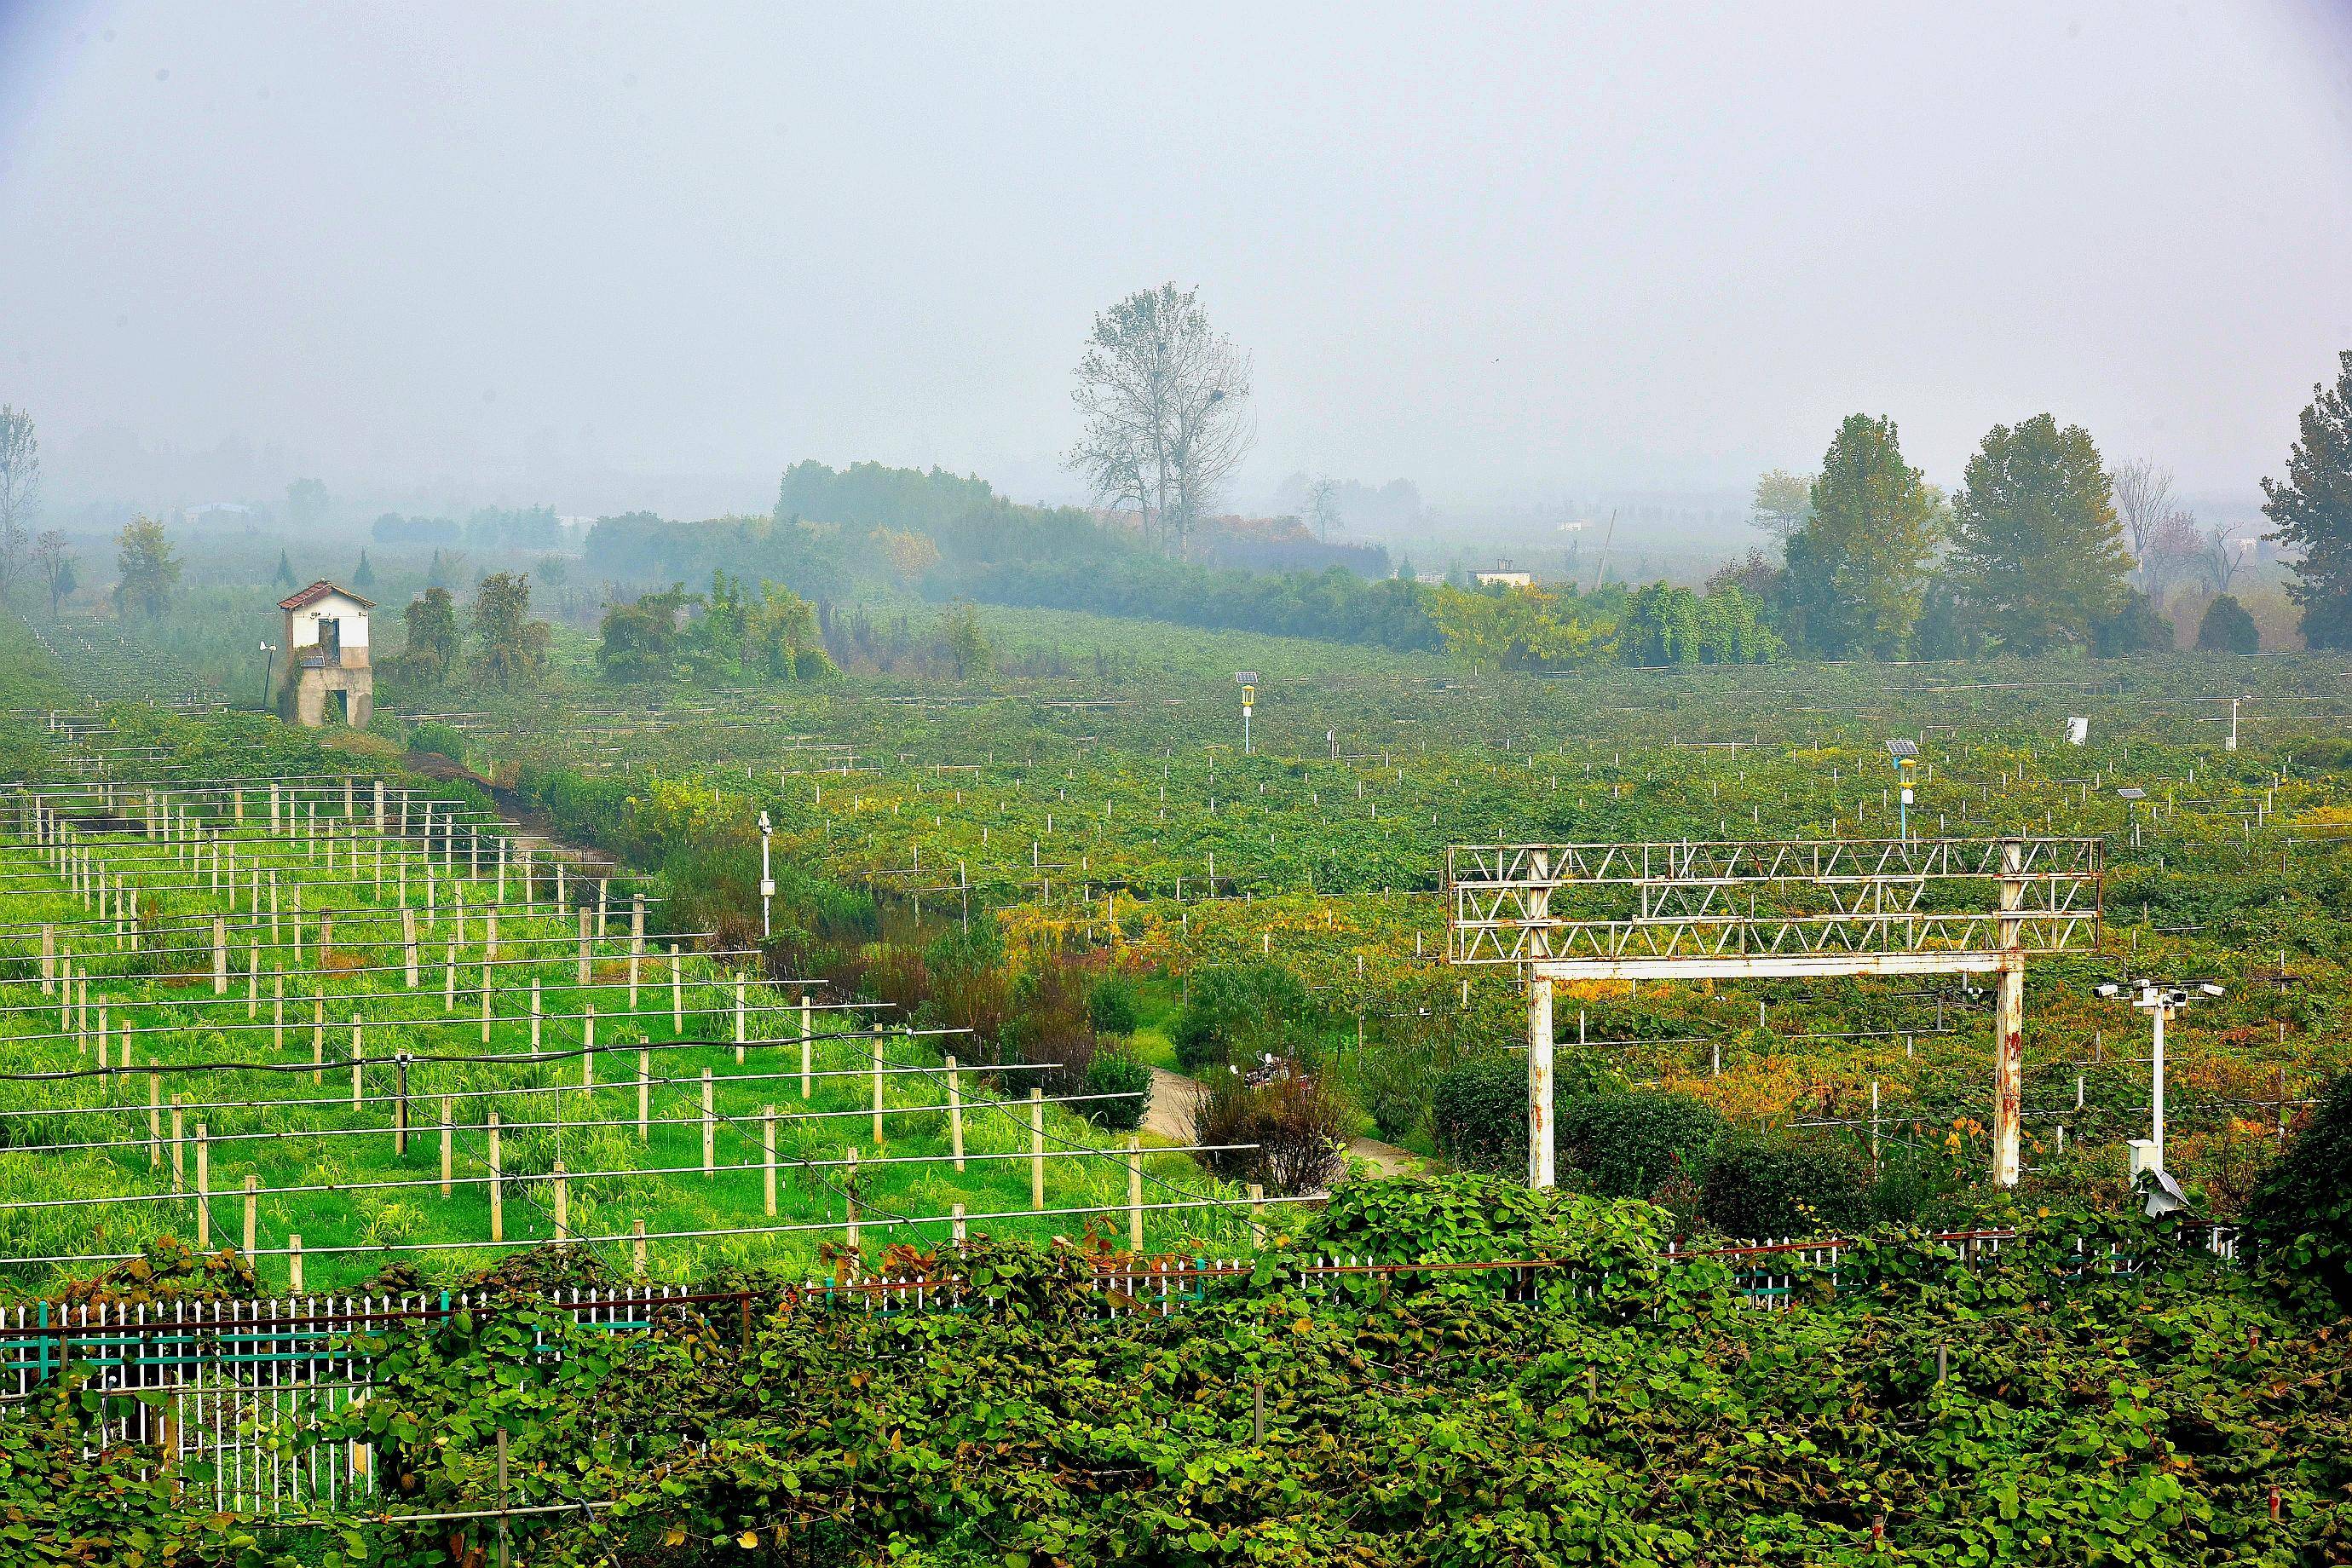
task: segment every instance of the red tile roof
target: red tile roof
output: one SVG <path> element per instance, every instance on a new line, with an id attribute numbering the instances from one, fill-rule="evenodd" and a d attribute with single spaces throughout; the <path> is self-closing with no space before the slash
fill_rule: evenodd
<path id="1" fill-rule="evenodd" d="M 278 603 L 281 610 L 291 611 L 300 609 L 331 594 L 338 594 L 352 600 L 364 608 L 373 608 L 373 601 L 326 580 L 320 580 Z"/>

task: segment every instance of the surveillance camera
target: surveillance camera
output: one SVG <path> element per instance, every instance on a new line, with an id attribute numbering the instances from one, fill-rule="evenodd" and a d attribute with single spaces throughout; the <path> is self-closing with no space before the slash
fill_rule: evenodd
<path id="1" fill-rule="evenodd" d="M 2095 994 L 2104 998 L 2116 998 L 2123 994 L 2123 987 L 2114 983 L 2101 983 L 2095 986 Z"/>
<path id="2" fill-rule="evenodd" d="M 2219 997 L 2224 994 L 2224 988 L 2218 984 L 2209 983 L 2201 983 L 2199 987 L 2200 993 L 2210 997 Z"/>

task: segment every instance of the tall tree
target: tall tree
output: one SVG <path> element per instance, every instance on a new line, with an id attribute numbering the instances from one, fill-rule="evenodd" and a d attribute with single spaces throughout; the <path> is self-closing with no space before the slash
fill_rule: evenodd
<path id="1" fill-rule="evenodd" d="M 303 478 L 292 481 L 287 488 L 288 515 L 292 524 L 299 529 L 313 528 L 324 521 L 329 508 L 329 493 L 321 481 L 314 478 Z"/>
<path id="2" fill-rule="evenodd" d="M 1089 480 L 1098 504 L 1136 511 L 1146 533 L 1176 552 L 1218 497 L 1255 436 L 1247 406 L 1250 374 L 1249 358 L 1210 325 L 1194 289 L 1178 290 L 1172 283 L 1130 295 L 1097 315 L 1079 365 L 1074 398 L 1085 432 L 1066 461 Z"/>
<path id="3" fill-rule="evenodd" d="M 66 536 L 56 529 L 45 529 L 40 537 L 33 541 L 33 569 L 40 573 L 40 582 L 49 584 L 49 618 L 57 618 L 57 609 L 81 583 L 73 572 L 73 546 L 66 542 Z"/>
<path id="4" fill-rule="evenodd" d="M 534 684 L 543 669 L 550 636 L 548 623 L 530 619 L 529 575 L 502 572 L 484 577 L 478 586 L 472 609 L 477 669 L 485 680 L 504 689 Z"/>
<path id="5" fill-rule="evenodd" d="M 1776 468 L 1759 477 L 1752 500 L 1751 519 L 1755 525 L 1785 541 L 1804 524 L 1811 507 L 1811 479 Z"/>
<path id="6" fill-rule="evenodd" d="M 298 585 L 289 553 L 283 548 L 273 578 L 273 585 L 291 589 Z"/>
<path id="7" fill-rule="evenodd" d="M 363 548 L 353 574 L 351 584 L 355 588 L 364 591 L 374 586 L 375 577 L 366 552 Z"/>
<path id="8" fill-rule="evenodd" d="M 35 541 L 32 556 L 35 566 L 47 586 L 52 619 L 58 616 L 62 600 L 72 594 L 78 586 L 77 558 L 61 530 L 44 531 Z"/>
<path id="9" fill-rule="evenodd" d="M 2030 654 L 2064 644 L 2087 644 L 2100 621 L 2123 605 L 2131 562 L 2118 526 L 2110 481 L 2091 436 L 2079 426 L 2061 427 L 2045 413 L 2011 426 L 1995 426 L 1967 466 L 1957 506 L 1952 566 L 1954 577 L 1984 628 L 2008 651 Z"/>
<path id="10" fill-rule="evenodd" d="M 446 588 L 435 586 L 419 595 L 403 610 L 407 641 L 403 657 L 404 673 L 425 685 L 439 685 L 457 669 L 460 634 L 452 599 Z"/>
<path id="11" fill-rule="evenodd" d="M 1824 455 L 1822 472 L 1811 483 L 1802 523 L 1787 535 L 1788 589 L 1801 637 L 1818 651 L 1832 658 L 1860 651 L 1892 657 L 1904 651 L 1922 607 L 1930 563 L 1940 536 L 1942 511 L 1939 496 L 1904 458 L 1893 420 L 1857 414 L 1844 419 Z"/>
<path id="12" fill-rule="evenodd" d="M 151 619 L 163 615 L 184 569 L 162 524 L 142 515 L 126 524 L 118 537 L 118 582 L 113 594 L 118 614 L 138 613 Z"/>
<path id="13" fill-rule="evenodd" d="M 2172 514 L 2173 478 L 2169 471 L 2158 468 L 2151 459 L 2138 458 L 2118 465 L 2113 472 L 2113 492 L 2118 521 L 2133 560 L 2144 564 L 2164 524 Z M 2144 579 L 2141 587 L 2150 587 Z"/>
<path id="14" fill-rule="evenodd" d="M 2289 456 L 2286 480 L 2263 479 L 2264 511 L 2275 526 L 2277 539 L 2300 550 L 2287 594 L 2301 608 L 2301 628 L 2309 646 L 2315 648 L 2352 647 L 2352 350 L 2341 353 L 2339 374 L 2334 386 L 2315 385 L 2313 401 L 2301 415 L 2299 437 Z"/>
<path id="15" fill-rule="evenodd" d="M 25 565 L 31 523 L 37 510 L 40 474 L 39 443 L 30 413 L 0 404 L 0 605 L 4 605 Z"/>

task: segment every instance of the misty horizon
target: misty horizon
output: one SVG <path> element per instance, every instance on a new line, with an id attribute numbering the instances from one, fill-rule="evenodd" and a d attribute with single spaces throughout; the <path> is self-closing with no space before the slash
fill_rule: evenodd
<path id="1" fill-rule="evenodd" d="M 52 505 L 269 500 L 311 475 L 355 510 L 547 503 L 568 513 L 764 511 L 783 468 L 802 458 L 973 472 L 1022 501 L 1079 502 L 1070 374 L 1095 313 L 1129 290 L 1175 279 L 1253 361 L 1257 440 L 1226 500 L 1262 511 L 1296 474 L 1412 483 L 1433 511 L 1538 515 L 1638 495 L 1736 511 L 1758 470 L 1811 468 L 1844 413 L 1892 415 L 1911 460 L 1948 488 L 1984 429 L 2044 411 L 2089 428 L 2110 461 L 2154 458 L 2207 510 L 2249 511 L 2294 437 L 2295 413 L 2352 339 L 2352 29 L 2332 6 L 2279 2 L 2223 14 L 2108 6 L 1968 12 L 1720 9 L 1704 26 L 1629 8 L 1559 16 L 1205 13 L 1144 80 L 1117 69 L 1124 31 L 1097 13 L 898 13 L 894 24 L 715 6 L 677 20 L 625 12 L 240 9 L 233 18 L 143 5 L 15 5 L 0 18 L 0 396 L 40 421 Z"/>

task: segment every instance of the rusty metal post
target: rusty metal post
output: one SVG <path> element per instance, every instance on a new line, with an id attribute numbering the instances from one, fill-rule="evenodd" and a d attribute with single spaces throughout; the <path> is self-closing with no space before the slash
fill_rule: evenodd
<path id="1" fill-rule="evenodd" d="M 1527 976 L 1528 1099 L 1528 1185 L 1538 1190 L 1554 1187 L 1556 1181 L 1553 1111 L 1553 1063 L 1554 1043 L 1551 980 L 1532 963 Z M 1531 857 L 1531 872 L 1538 884 L 1528 893 L 1529 953 L 1538 963 L 1549 956 L 1549 932 L 1540 922 L 1548 916 L 1549 889 L 1541 883 L 1549 875 L 1549 857 L 1539 852 Z"/>

